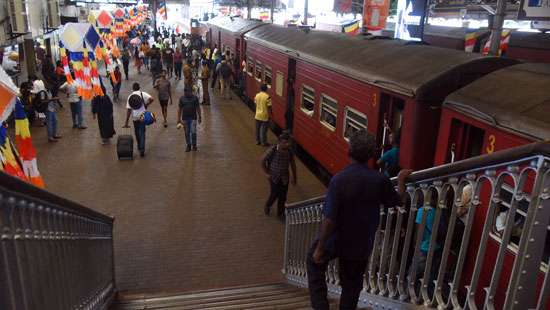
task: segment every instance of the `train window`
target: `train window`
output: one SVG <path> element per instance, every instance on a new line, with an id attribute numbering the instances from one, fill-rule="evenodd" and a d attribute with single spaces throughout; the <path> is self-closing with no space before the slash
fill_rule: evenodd
<path id="1" fill-rule="evenodd" d="M 271 67 L 267 66 L 265 66 L 264 77 L 265 85 L 266 83 L 268 87 L 271 88 L 272 84 L 272 71 Z"/>
<path id="2" fill-rule="evenodd" d="M 320 119 L 321 123 L 330 129 L 334 131 L 336 128 L 338 108 L 337 101 L 332 98 L 327 96 L 323 94 L 321 97 L 320 112 Z"/>
<path id="3" fill-rule="evenodd" d="M 247 72 L 249 76 L 253 76 L 254 72 L 254 62 L 252 58 L 251 57 L 247 57 Z"/>
<path id="4" fill-rule="evenodd" d="M 263 67 L 261 63 L 257 61 L 256 62 L 255 73 L 255 77 L 260 83 L 262 80 L 262 75 Z"/>
<path id="5" fill-rule="evenodd" d="M 278 71 L 276 74 L 276 82 L 275 86 L 276 92 L 277 95 L 283 97 L 284 77 L 283 73 Z"/>
<path id="6" fill-rule="evenodd" d="M 511 206 L 513 194 L 513 188 L 507 184 L 503 184 L 500 193 L 501 202 L 496 213 L 496 217 L 494 221 L 492 232 L 494 237 L 495 235 L 499 242 L 503 242 L 501 238 L 504 232 L 506 222 L 508 213 Z M 530 200 L 528 197 L 518 202 L 518 203 L 513 223 L 513 228 L 508 246 L 514 251 L 517 251 L 527 216 Z M 542 262 L 547 263 L 550 257 L 550 226 L 547 226 L 546 243 L 543 253 Z"/>
<path id="7" fill-rule="evenodd" d="M 302 90 L 301 109 L 304 112 L 310 116 L 312 116 L 314 112 L 315 100 L 315 93 L 314 89 L 304 85 Z"/>
<path id="8" fill-rule="evenodd" d="M 355 132 L 367 127 L 367 119 L 366 115 L 355 110 L 347 106 L 345 112 L 344 129 L 343 134 L 345 139 L 349 141 L 349 137 Z"/>
<path id="9" fill-rule="evenodd" d="M 449 145 L 455 145 L 448 155 L 447 161 L 451 162 L 481 155 L 485 135 L 485 131 L 482 129 L 461 121 L 457 119 L 453 119 L 451 124 L 450 143 Z"/>

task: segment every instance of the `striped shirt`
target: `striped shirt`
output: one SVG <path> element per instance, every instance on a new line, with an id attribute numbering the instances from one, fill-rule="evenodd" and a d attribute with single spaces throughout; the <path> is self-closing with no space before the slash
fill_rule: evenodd
<path id="1" fill-rule="evenodd" d="M 291 149 L 286 150 L 286 151 L 278 149 L 278 146 L 273 146 L 267 158 L 268 166 L 270 173 L 271 180 L 275 183 L 281 180 L 283 184 L 289 184 L 289 165 L 294 159 L 294 155 Z"/>

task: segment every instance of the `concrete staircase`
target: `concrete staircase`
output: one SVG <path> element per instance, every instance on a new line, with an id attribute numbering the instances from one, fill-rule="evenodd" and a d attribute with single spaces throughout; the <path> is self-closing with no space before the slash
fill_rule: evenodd
<path id="1" fill-rule="evenodd" d="M 162 296 L 153 296 L 149 295 L 120 297 L 112 306 L 111 310 L 166 309 L 174 310 L 209 309 L 213 310 L 250 309 L 262 310 L 273 309 L 311 309 L 307 290 L 286 284 L 281 283 L 218 289 L 185 293 L 180 295 Z"/>

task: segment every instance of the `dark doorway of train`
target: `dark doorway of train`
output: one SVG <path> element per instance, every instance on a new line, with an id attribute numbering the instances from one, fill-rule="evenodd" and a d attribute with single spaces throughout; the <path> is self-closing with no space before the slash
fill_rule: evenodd
<path id="1" fill-rule="evenodd" d="M 286 129 L 292 132 L 293 128 L 294 110 L 295 92 L 294 88 L 296 73 L 296 60 L 292 58 L 289 58 L 288 62 L 287 85 L 287 102 L 285 114 Z"/>

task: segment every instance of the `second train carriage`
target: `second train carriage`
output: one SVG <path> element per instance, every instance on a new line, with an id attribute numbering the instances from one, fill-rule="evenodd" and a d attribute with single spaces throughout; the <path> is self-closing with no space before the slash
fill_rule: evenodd
<path id="1" fill-rule="evenodd" d="M 515 65 L 493 72 L 454 92 L 447 97 L 443 105 L 437 150 L 434 164 L 439 165 L 537 141 L 550 140 L 550 64 L 527 63 Z"/>
<path id="2" fill-rule="evenodd" d="M 228 50 L 233 54 L 237 55 L 240 62 L 242 61 L 246 48 L 245 43 L 243 39 L 243 35 L 250 30 L 266 25 L 266 24 L 258 20 L 249 20 L 238 17 L 221 16 L 213 19 L 208 22 L 209 28 L 207 36 L 207 39 L 212 49 L 216 46 L 224 53 Z"/>
<path id="3" fill-rule="evenodd" d="M 258 91 L 260 84 L 264 82 L 268 84 L 273 104 L 273 119 L 280 128 L 292 128 L 296 141 L 330 173 L 334 174 L 349 163 L 347 137 L 354 131 L 364 128 L 377 135 L 379 142 L 385 139 L 384 122 L 394 131 L 401 130 L 400 166 L 414 169 L 432 167 L 438 129 L 440 108 L 444 98 L 453 91 L 488 73 L 518 62 L 508 59 L 481 56 L 448 49 L 413 44 L 397 40 L 370 40 L 333 33 L 284 28 L 276 25 L 267 25 L 248 32 L 245 36 L 247 44 L 247 78 L 246 93 L 251 100 Z"/>

